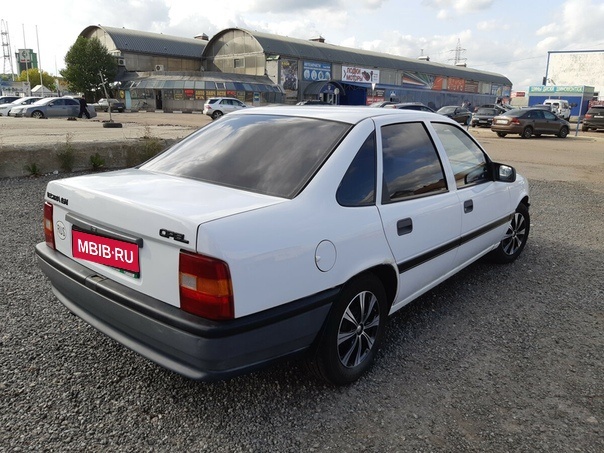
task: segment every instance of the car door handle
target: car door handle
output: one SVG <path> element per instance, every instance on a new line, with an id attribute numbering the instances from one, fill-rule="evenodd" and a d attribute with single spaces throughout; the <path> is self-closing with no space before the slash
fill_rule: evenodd
<path id="1" fill-rule="evenodd" d="M 398 220 L 397 225 L 397 232 L 399 236 L 400 236 L 411 233 L 413 229 L 413 223 L 411 218 L 408 218 L 404 219 Z"/>
<path id="2" fill-rule="evenodd" d="M 473 211 L 473 201 L 471 200 L 467 200 L 465 201 L 464 202 L 464 213 L 468 213 Z"/>

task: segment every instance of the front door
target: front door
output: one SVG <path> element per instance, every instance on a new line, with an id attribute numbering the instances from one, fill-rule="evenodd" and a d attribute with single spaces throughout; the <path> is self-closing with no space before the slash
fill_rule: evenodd
<path id="1" fill-rule="evenodd" d="M 155 90 L 155 108 L 158 110 L 162 110 L 163 108 L 162 91 L 160 90 Z"/>
<path id="2" fill-rule="evenodd" d="M 509 214 L 514 211 L 508 191 L 502 190 L 501 185 L 506 183 L 493 181 L 491 175 L 487 157 L 483 151 L 465 131 L 455 125 L 434 122 L 432 125 L 448 157 L 454 176 L 460 203 L 461 227 L 460 247 L 456 259 L 456 266 L 463 265 L 479 256 L 501 241 L 509 223 Z"/>

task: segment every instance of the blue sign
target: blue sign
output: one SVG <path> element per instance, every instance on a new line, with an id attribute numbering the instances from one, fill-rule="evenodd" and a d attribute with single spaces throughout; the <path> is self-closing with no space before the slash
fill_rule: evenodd
<path id="1" fill-rule="evenodd" d="M 303 64 L 303 81 L 327 81 L 331 79 L 331 63 L 316 62 L 304 61 Z"/>

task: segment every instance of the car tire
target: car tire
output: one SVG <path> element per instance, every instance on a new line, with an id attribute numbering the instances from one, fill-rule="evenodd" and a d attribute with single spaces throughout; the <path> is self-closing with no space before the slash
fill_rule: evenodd
<path id="1" fill-rule="evenodd" d="M 522 134 L 520 134 L 523 139 L 530 139 L 533 134 L 533 130 L 531 126 L 527 127 L 523 130 Z"/>
<path id="2" fill-rule="evenodd" d="M 337 300 L 333 305 L 327 319 L 319 340 L 313 353 L 307 360 L 308 369 L 317 377 L 333 385 L 347 385 L 359 379 L 372 365 L 383 338 L 389 309 L 384 288 L 380 280 L 374 274 L 366 273 L 355 278 L 344 286 Z"/>
<path id="3" fill-rule="evenodd" d="M 212 119 L 215 120 L 223 116 L 223 113 L 220 111 L 216 111 L 212 113 Z"/>
<path id="4" fill-rule="evenodd" d="M 116 122 L 112 122 L 106 121 L 108 122 L 103 122 L 102 125 L 103 128 L 122 128 L 122 123 Z"/>
<path id="5" fill-rule="evenodd" d="M 581 130 L 583 131 L 581 132 L 585 132 L 589 131 L 589 127 L 582 126 Z"/>
<path id="6" fill-rule="evenodd" d="M 502 138 L 506 137 L 507 133 L 503 132 L 497 132 L 497 135 L 501 138 Z"/>
<path id="7" fill-rule="evenodd" d="M 557 135 L 560 138 L 566 138 L 569 132 L 568 128 L 566 127 L 562 127 Z"/>
<path id="8" fill-rule="evenodd" d="M 527 242 L 530 230 L 530 217 L 528 207 L 521 202 L 518 206 L 509 224 L 504 237 L 497 248 L 489 255 L 492 261 L 503 264 L 510 263 L 516 259 L 522 252 Z"/>
<path id="9" fill-rule="evenodd" d="M 34 111 L 33 113 L 32 111 L 31 117 L 37 119 L 42 119 L 44 118 L 44 114 L 40 111 Z"/>

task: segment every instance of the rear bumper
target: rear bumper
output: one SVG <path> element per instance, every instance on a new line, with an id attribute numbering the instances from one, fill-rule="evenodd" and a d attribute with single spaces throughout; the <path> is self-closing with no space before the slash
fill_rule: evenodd
<path id="1" fill-rule="evenodd" d="M 230 321 L 217 322 L 198 317 L 100 276 L 40 242 L 36 247 L 39 266 L 51 281 L 54 294 L 68 309 L 100 331 L 138 353 L 162 366 L 192 379 L 207 381 L 225 379 L 257 369 L 277 359 L 308 349 L 319 333 L 330 309 L 332 302 L 339 292 L 337 288 L 263 312 Z"/>
<path id="2" fill-rule="evenodd" d="M 584 128 L 588 127 L 590 128 L 599 129 L 604 128 L 604 121 L 593 121 L 583 119 L 582 126 Z"/>
<path id="3" fill-rule="evenodd" d="M 492 131 L 497 132 L 502 132 L 510 134 L 520 134 L 524 131 L 522 126 L 515 126 L 517 125 L 512 126 L 504 125 L 506 126 L 498 125 L 492 122 L 491 129 Z"/>

